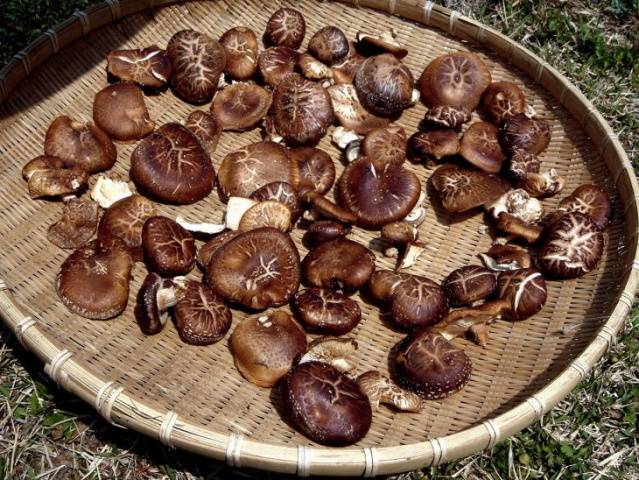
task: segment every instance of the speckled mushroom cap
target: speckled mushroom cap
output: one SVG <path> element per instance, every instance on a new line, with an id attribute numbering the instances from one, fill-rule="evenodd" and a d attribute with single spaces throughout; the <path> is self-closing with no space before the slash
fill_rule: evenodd
<path id="1" fill-rule="evenodd" d="M 250 28 L 239 26 L 228 30 L 220 37 L 219 42 L 224 48 L 226 56 L 226 60 L 225 73 L 231 78 L 235 80 L 247 80 L 251 78 L 255 75 L 257 68 L 258 43 L 256 35 Z"/>
<path id="2" fill-rule="evenodd" d="M 111 238 L 92 240 L 76 250 L 64 261 L 56 277 L 55 284 L 59 298 L 70 311 L 86 318 L 102 320 L 108 319 L 120 314 L 126 307 L 129 295 L 129 284 L 132 262 L 125 244 L 119 238 Z"/>
<path id="3" fill-rule="evenodd" d="M 266 115 L 271 105 L 272 99 L 271 92 L 262 87 L 252 83 L 244 82 L 240 82 L 227 86 L 216 95 L 211 106 L 211 110 L 219 123 L 223 130 L 229 130 L 240 131 L 247 130 L 257 125 Z"/>
<path id="4" fill-rule="evenodd" d="M 418 131 L 409 138 L 407 144 L 407 155 L 410 160 L 424 162 L 438 162 L 446 157 L 454 155 L 458 153 L 460 144 L 457 134 L 454 129 L 437 129 L 439 130 Z"/>
<path id="5" fill-rule="evenodd" d="M 295 222 L 300 216 L 302 212 L 301 200 L 297 192 L 289 183 L 283 182 L 271 182 L 254 191 L 250 196 L 250 198 L 259 202 L 270 201 L 275 201 L 284 205 L 289 209 L 291 217 L 291 222 Z"/>
<path id="6" fill-rule="evenodd" d="M 176 123 L 168 123 L 161 127 L 138 144 L 131 157 L 131 164 L 130 175 L 140 190 L 166 203 L 189 204 L 199 201 L 212 191 L 215 178 L 215 173 L 210 157 L 196 136 L 188 128 Z"/>
<path id="7" fill-rule="evenodd" d="M 284 46 L 275 46 L 267 49 L 261 52 L 258 58 L 258 69 L 263 81 L 268 85 L 275 88 L 282 80 L 285 76 L 293 72 L 298 61 L 299 53 L 291 48 Z"/>
<path id="8" fill-rule="evenodd" d="M 272 182 L 285 182 L 295 186 L 299 183 L 299 168 L 296 162 L 292 160 L 286 148 L 278 143 L 270 142 L 256 142 L 229 154 L 224 158 L 218 173 L 218 184 L 221 201 L 227 201 L 230 196 L 248 197 L 256 190 Z"/>
<path id="9" fill-rule="evenodd" d="M 604 241 L 603 235 L 590 216 L 579 212 L 571 212 L 565 214 L 550 224 L 544 233 L 544 239 L 538 253 L 538 264 L 544 274 L 557 279 L 567 279 L 579 277 L 593 270 L 598 263 L 603 253 Z"/>
<path id="10" fill-rule="evenodd" d="M 283 409 L 283 413 L 288 417 L 295 428 L 314 441 L 326 445 L 343 446 L 353 444 L 365 436 L 369 429 L 372 421 L 372 411 L 368 399 L 360 389 L 355 381 L 328 364 L 313 361 L 300 364 L 293 369 L 285 376 L 281 386 Z"/>
<path id="11" fill-rule="evenodd" d="M 475 302 L 485 298 L 493 293 L 497 287 L 497 277 L 495 273 L 487 268 L 480 266 L 464 266 L 453 271 L 443 280 L 443 286 L 452 304 L 457 306 L 464 305 L 470 305 Z"/>
<path id="12" fill-rule="evenodd" d="M 369 284 L 371 292 L 375 298 L 382 301 L 387 305 L 394 320 L 403 328 L 412 329 L 434 324 L 442 318 L 448 312 L 449 304 L 445 291 L 435 282 L 422 276 L 383 270 L 377 270 L 371 277 Z"/>
<path id="13" fill-rule="evenodd" d="M 335 26 L 325 26 L 315 33 L 309 41 L 308 48 L 309 52 L 325 65 L 332 65 L 339 62 L 345 58 L 349 51 L 349 43 L 343 31 Z"/>
<path id="14" fill-rule="evenodd" d="M 612 213 L 610 199 L 606 191 L 595 185 L 583 185 L 575 189 L 572 194 L 565 198 L 561 201 L 557 210 L 557 214 L 562 215 L 565 213 L 577 212 L 589 215 L 599 230 L 605 229 L 610 222 Z"/>
<path id="15" fill-rule="evenodd" d="M 338 83 L 327 88 L 332 104 L 335 116 L 338 122 L 347 129 L 353 131 L 358 134 L 365 134 L 374 129 L 386 127 L 389 123 L 389 119 L 377 116 L 365 109 L 358 98 L 356 89 L 352 83 Z"/>
<path id="16" fill-rule="evenodd" d="M 166 52 L 155 45 L 146 48 L 134 49 L 114 50 L 108 53 L 106 58 L 107 62 L 107 72 L 123 81 L 130 81 L 138 84 L 144 87 L 155 89 L 159 89 L 166 85 L 169 81 L 172 69 L 170 61 Z"/>
<path id="17" fill-rule="evenodd" d="M 407 139 L 405 131 L 402 127 L 394 126 L 380 128 L 372 130 L 366 134 L 361 144 L 362 154 L 382 164 L 391 163 L 401 165 L 406 159 Z"/>
<path id="18" fill-rule="evenodd" d="M 367 157 L 361 157 L 347 165 L 338 184 L 340 204 L 357 216 L 357 222 L 359 226 L 369 229 L 378 229 L 386 224 L 403 219 L 411 211 L 418 201 L 421 190 L 421 186 L 419 180 L 415 174 L 399 165 L 391 163 L 381 164 Z"/>
<path id="19" fill-rule="evenodd" d="M 304 38 L 306 31 L 306 24 L 302 13 L 295 9 L 284 7 L 275 11 L 268 20 L 264 37 L 267 44 L 283 46 L 295 49 L 299 48 Z"/>
<path id="20" fill-rule="evenodd" d="M 153 131 L 155 126 L 149 115 L 141 88 L 131 83 L 118 83 L 108 86 L 99 91 L 95 96 L 93 106 L 93 119 L 97 126 L 106 132 L 112 139 L 123 141 L 131 141 L 143 138 Z"/>
<path id="21" fill-rule="evenodd" d="M 495 175 L 480 171 L 467 169 L 454 165 L 442 165 L 430 177 L 431 184 L 437 193 L 444 208 L 450 212 L 459 213 L 493 202 L 511 188 L 509 182 Z"/>
<path id="22" fill-rule="evenodd" d="M 308 80 L 296 73 L 292 73 L 285 76 L 275 88 L 273 95 L 273 100 L 270 113 L 276 130 L 285 140 L 290 145 L 302 145 L 315 144 L 325 135 L 328 128 L 334 121 L 333 107 L 328 92 L 318 83 Z"/>
<path id="23" fill-rule="evenodd" d="M 293 300 L 293 305 L 296 316 L 309 332 L 324 335 L 343 335 L 355 328 L 361 319 L 361 310 L 357 302 L 342 294 L 331 290 L 319 288 L 309 288 L 297 292 Z"/>
<path id="24" fill-rule="evenodd" d="M 222 128 L 218 121 L 210 114 L 201 110 L 195 110 L 188 115 L 185 122 L 185 127 L 189 129 L 200 141 L 205 150 L 212 159 L 217 147 L 220 136 L 222 132 Z"/>
<path id="25" fill-rule="evenodd" d="M 509 82 L 494 82 L 487 88 L 482 97 L 482 110 L 491 122 L 498 126 L 500 126 L 510 118 L 516 114 L 523 113 L 526 106 L 525 97 L 522 91 L 516 84 Z"/>
<path id="26" fill-rule="evenodd" d="M 530 118 L 523 113 L 519 113 L 510 117 L 505 123 L 500 133 L 500 141 L 505 153 L 512 154 L 519 150 L 523 150 L 538 155 L 546 149 L 550 141 L 550 129 L 548 123 L 542 120 L 534 118 Z"/>
<path id="27" fill-rule="evenodd" d="M 392 377 L 396 383 L 428 400 L 434 400 L 447 397 L 459 390 L 469 381 L 472 369 L 471 361 L 464 351 L 455 347 L 441 335 L 430 331 L 428 327 L 409 335 L 391 352 Z"/>
<path id="28" fill-rule="evenodd" d="M 219 248 L 227 242 L 241 234 L 241 232 L 233 230 L 226 230 L 205 243 L 197 250 L 196 259 L 197 264 L 202 270 L 206 270 L 207 266 L 217 250 Z"/>
<path id="29" fill-rule="evenodd" d="M 226 55 L 224 47 L 217 41 L 205 34 L 191 30 L 183 30 L 174 34 L 169 41 L 167 47 L 167 52 L 173 68 L 171 79 L 171 85 L 178 96 L 191 103 L 200 104 L 209 102 L 213 97 L 217 88 L 219 79 L 226 65 Z"/>
<path id="30" fill-rule="evenodd" d="M 158 273 L 164 277 L 170 277 L 187 274 L 194 267 L 196 251 L 194 238 L 190 233 L 170 218 L 158 216 L 154 216 L 147 219 L 142 228 L 142 243 L 144 251 L 144 257 L 150 270 Z"/>
<path id="31" fill-rule="evenodd" d="M 336 173 L 333 161 L 329 155 L 325 151 L 315 147 L 298 147 L 290 150 L 289 154 L 292 158 L 298 164 L 300 180 L 300 189 L 310 188 L 320 194 L 324 194 L 330 190 L 334 183 Z"/>
<path id="32" fill-rule="evenodd" d="M 245 232 L 232 239 L 217 249 L 208 263 L 206 279 L 209 285 L 220 295 L 228 300 L 256 310 L 261 310 L 286 303 L 298 289 L 300 281 L 300 264 L 298 252 L 290 237 L 276 229 L 266 227 Z"/>
<path id="33" fill-rule="evenodd" d="M 498 278 L 498 282 L 496 292 L 496 296 L 500 299 L 508 301 L 508 305 L 502 313 L 504 317 L 510 320 L 524 320 L 539 312 L 543 307 L 547 298 L 547 291 L 545 279 L 539 271 L 533 268 L 525 268 L 521 269 L 501 272 Z"/>

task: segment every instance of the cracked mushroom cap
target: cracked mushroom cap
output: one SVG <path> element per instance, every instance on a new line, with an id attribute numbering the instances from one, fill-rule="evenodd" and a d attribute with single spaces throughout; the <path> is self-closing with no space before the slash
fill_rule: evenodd
<path id="1" fill-rule="evenodd" d="M 67 116 L 59 116 L 51 123 L 45 135 L 44 148 L 46 155 L 60 158 L 67 167 L 81 168 L 91 174 L 110 169 L 115 163 L 117 154 L 115 146 L 107 134 L 102 130 L 91 123 L 83 123 L 73 120 Z"/>
<path id="2" fill-rule="evenodd" d="M 361 157 L 347 165 L 338 184 L 340 204 L 357 216 L 357 222 L 359 226 L 369 229 L 379 229 L 385 224 L 401 220 L 408 215 L 418 202 L 421 190 L 420 182 L 415 174 L 399 165 L 395 164 L 384 164 L 367 157 Z"/>
<path id="3" fill-rule="evenodd" d="M 190 204 L 198 201 L 205 197 L 212 191 L 215 178 L 215 172 L 209 156 L 196 136 L 187 128 L 177 123 L 168 123 L 161 127 L 138 144 L 132 154 L 130 174 L 131 178 L 139 189 L 163 202 L 175 204 Z"/>
<path id="4" fill-rule="evenodd" d="M 285 182 L 291 184 L 294 188 L 299 182 L 299 168 L 297 164 L 291 157 L 285 147 L 277 143 L 271 142 L 258 142 L 246 146 L 227 155 L 224 159 L 218 171 L 218 184 L 221 201 L 227 201 L 230 196 L 248 197 L 258 189 L 273 182 Z"/>
<path id="5" fill-rule="evenodd" d="M 221 136 L 222 128 L 218 121 L 209 113 L 200 110 L 196 110 L 188 115 L 184 126 L 191 131 L 200 141 L 205 150 L 212 159 L 216 150 L 220 136 Z"/>
<path id="6" fill-rule="evenodd" d="M 387 127 L 390 120 L 375 115 L 366 110 L 361 103 L 357 95 L 357 91 L 352 83 L 339 83 L 331 86 L 327 88 L 332 104 L 335 116 L 338 122 L 345 128 L 358 134 L 365 134 L 374 129 Z"/>
<path id="7" fill-rule="evenodd" d="M 265 37 L 266 43 L 270 45 L 284 46 L 293 49 L 298 49 L 304 38 L 306 31 L 306 24 L 302 13 L 295 9 L 283 7 L 279 9 L 272 14 L 268 21 L 266 26 Z"/>
<path id="8" fill-rule="evenodd" d="M 501 169 L 505 156 L 501 148 L 498 137 L 498 128 L 491 124 L 486 122 L 474 122 L 466 131 L 461 140 L 459 152 L 465 160 L 482 170 L 491 173 L 498 173 Z"/>
<path id="9" fill-rule="evenodd" d="M 159 89 L 166 85 L 170 78 L 172 69 L 170 61 L 166 52 L 155 45 L 148 47 L 139 49 L 119 50 L 113 50 L 107 54 L 107 69 L 108 73 L 116 77 L 122 81 L 128 81 L 136 83 L 141 86 L 155 89 Z"/>
<path id="10" fill-rule="evenodd" d="M 353 83 L 355 87 L 360 101 L 366 109 L 376 115 L 383 117 L 392 117 L 399 114 L 405 109 L 412 105 L 414 79 L 409 69 L 392 54 L 382 54 L 366 59 L 356 73 Z"/>
<path id="11" fill-rule="evenodd" d="M 203 245 L 197 250 L 196 261 L 199 267 L 205 271 L 211 259 L 215 254 L 218 248 L 219 248 L 229 241 L 241 234 L 241 232 L 233 230 L 227 230 L 217 235 Z"/>
<path id="12" fill-rule="evenodd" d="M 336 290 L 341 290 L 346 294 L 352 294 L 367 282 L 375 269 L 375 256 L 369 249 L 351 240 L 342 238 L 323 243 L 309 252 L 302 262 L 303 277 L 306 283 L 311 286 Z"/>
<path id="13" fill-rule="evenodd" d="M 419 81 L 421 97 L 428 106 L 444 105 L 464 107 L 471 111 L 478 106 L 481 96 L 491 83 L 491 76 L 490 72 L 482 60 L 476 54 L 460 51 L 440 56 L 434 59 L 424 70 Z"/>
<path id="14" fill-rule="evenodd" d="M 144 256 L 150 270 L 156 272 L 165 277 L 173 277 L 179 275 L 184 275 L 191 271 L 195 263 L 196 248 L 193 235 L 174 221 L 166 217 L 155 216 L 147 219 L 142 228 L 142 241 Z"/>
<path id="15" fill-rule="evenodd" d="M 440 129 L 442 130 L 419 131 L 414 134 L 408 139 L 407 146 L 407 157 L 413 161 L 429 163 L 430 162 L 439 162 L 446 157 L 456 155 L 459 151 L 460 144 L 456 131 L 451 129 Z"/>
<path id="16" fill-rule="evenodd" d="M 315 147 L 298 147 L 290 150 L 289 153 L 292 159 L 298 164 L 301 188 L 309 188 L 322 195 L 328 192 L 333 185 L 335 180 L 335 167 L 332 159 L 325 151 Z"/>
<path id="17" fill-rule="evenodd" d="M 131 258 L 124 243 L 116 238 L 91 240 L 73 252 L 62 264 L 55 280 L 56 290 L 59 297 L 68 310 L 85 318 L 103 320 L 119 315 L 126 307 L 129 295 L 129 282 L 132 265 Z"/>
<path id="18" fill-rule="evenodd" d="M 92 201 L 75 198 L 67 202 L 63 206 L 63 211 L 60 219 L 49 227 L 47 233 L 47 239 L 52 243 L 62 249 L 75 249 L 89 241 L 97 229 L 99 216 L 99 208 L 97 203 Z"/>
<path id="19" fill-rule="evenodd" d="M 235 131 L 242 131 L 250 129 L 262 121 L 271 106 L 272 96 L 270 92 L 264 88 L 254 84 L 246 82 L 239 82 L 227 86 L 216 95 L 213 101 L 211 108 L 212 112 L 224 131 L 232 130 Z"/>
<path id="20" fill-rule="evenodd" d="M 577 212 L 589 215 L 599 230 L 604 230 L 610 222 L 612 213 L 610 199 L 606 191 L 595 185 L 580 185 L 572 194 L 561 201 L 557 210 L 558 215 L 566 213 Z"/>
<path id="21" fill-rule="evenodd" d="M 436 170 L 430 178 L 431 184 L 437 193 L 444 208 L 450 212 L 459 213 L 467 211 L 480 206 L 492 203 L 511 188 L 507 181 L 495 175 L 480 171 L 467 169 L 453 165 L 443 165 Z"/>
<path id="22" fill-rule="evenodd" d="M 138 292 L 134 311 L 134 315 L 142 333 L 146 335 L 153 335 L 162 331 L 168 317 L 168 309 L 176 304 L 178 294 L 176 285 L 170 279 L 164 279 L 156 273 L 152 272 L 147 274 Z"/>
<path id="23" fill-rule="evenodd" d="M 121 199 L 110 206 L 104 213 L 100 221 L 98 228 L 98 236 L 103 237 L 112 236 L 120 238 L 127 246 L 134 261 L 142 261 L 143 257 L 142 246 L 142 232 L 144 224 L 148 219 L 156 214 L 156 210 L 153 203 L 140 195 L 134 194 L 134 195 Z"/>
<path id="24" fill-rule="evenodd" d="M 346 296 L 328 289 L 316 288 L 309 288 L 297 292 L 293 300 L 293 307 L 297 317 L 308 332 L 325 335 L 342 335 L 351 331 L 361 321 L 361 310 L 357 302 Z"/>
<path id="25" fill-rule="evenodd" d="M 206 273 L 207 283 L 220 295 L 228 300 L 255 310 L 262 310 L 270 307 L 283 305 L 292 297 L 299 287 L 300 279 L 300 265 L 298 252 L 290 237 L 276 229 L 267 227 L 253 230 L 240 234 L 217 249 L 209 261 Z"/>
<path id="26" fill-rule="evenodd" d="M 283 46 L 279 46 L 269 48 L 261 52 L 258 58 L 258 69 L 263 80 L 268 86 L 275 87 L 282 81 L 285 76 L 293 72 L 298 61 L 299 53 L 289 47 Z"/>
<path id="27" fill-rule="evenodd" d="M 435 400 L 447 397 L 463 388 L 470 380 L 472 365 L 470 358 L 461 350 L 455 347 L 441 335 L 430 331 L 428 327 L 407 336 L 393 351 L 391 359 L 393 380 L 402 387 L 411 391 L 428 400 Z"/>
<path id="28" fill-rule="evenodd" d="M 369 430 L 372 420 L 372 410 L 367 397 L 360 389 L 355 381 L 328 364 L 317 362 L 306 362 L 295 367 L 284 377 L 281 387 L 284 414 L 289 418 L 293 426 L 313 441 L 324 445 L 343 446 L 355 443 L 364 437 Z"/>
<path id="29" fill-rule="evenodd" d="M 550 131 L 548 123 L 540 119 L 530 118 L 525 113 L 519 113 L 509 118 L 501 131 L 500 141 L 505 152 L 512 155 L 518 150 L 523 150 L 538 155 L 546 149 L 550 141 Z"/>
<path id="30" fill-rule="evenodd" d="M 579 277 L 593 270 L 597 265 L 603 253 L 604 243 L 603 235 L 590 216 L 579 212 L 571 212 L 563 215 L 548 226 L 544 234 L 544 239 L 538 254 L 538 262 L 541 269 L 544 274 L 556 279 L 570 279 Z"/>
<path id="31" fill-rule="evenodd" d="M 461 129 L 462 125 L 470 121 L 472 117 L 472 111 L 463 106 L 437 105 L 429 108 L 425 115 L 420 125 L 420 129 L 424 130 L 433 129 L 452 129 L 457 130 Z"/>
<path id="32" fill-rule="evenodd" d="M 308 228 L 303 238 L 304 243 L 313 248 L 322 243 L 344 237 L 350 232 L 350 228 L 343 223 L 335 220 L 319 220 L 312 223 Z"/>
<path id="33" fill-rule="evenodd" d="M 347 56 L 350 47 L 347 38 L 342 30 L 334 26 L 327 26 L 322 28 L 313 35 L 309 41 L 308 48 L 309 52 L 324 64 L 332 65 L 341 61 Z"/>
<path id="34" fill-rule="evenodd" d="M 518 149 L 511 156 L 507 165 L 508 166 L 507 173 L 514 181 L 519 182 L 523 181 L 530 173 L 539 174 L 541 163 L 535 155 L 527 151 Z"/>
<path id="35" fill-rule="evenodd" d="M 186 343 L 194 345 L 210 345 L 222 339 L 231 326 L 232 316 L 230 309 L 225 305 L 223 299 L 216 294 L 208 285 L 187 279 L 179 299 L 173 308 L 173 315 L 179 335 Z"/>
<path id="36" fill-rule="evenodd" d="M 273 120 L 275 128 L 288 144 L 297 145 L 315 144 L 325 135 L 328 128 L 334 121 L 334 114 L 330 98 L 327 91 L 320 84 L 308 80 L 295 72 L 285 76 L 275 88 L 273 95 L 273 100 L 270 114 Z"/>
<path id="37" fill-rule="evenodd" d="M 446 315 L 450 306 L 445 291 L 436 283 L 424 277 L 420 276 L 383 270 L 378 270 L 371 276 L 369 284 L 370 290 L 374 297 L 387 305 L 394 320 L 403 328 L 412 329 L 434 324 Z"/>
<path id="38" fill-rule="evenodd" d="M 155 129 L 155 124 L 150 118 L 144 99 L 143 91 L 136 85 L 129 83 L 117 83 L 106 87 L 96 94 L 93 105 L 93 118 L 96 125 L 103 130 L 113 139 L 123 141 L 137 140 L 145 137 Z"/>
<path id="39" fill-rule="evenodd" d="M 500 126 L 513 116 L 517 114 L 523 113 L 526 105 L 525 96 L 521 89 L 516 84 L 509 82 L 493 82 L 485 91 L 482 97 L 482 109 L 490 121 L 496 125 Z"/>
<path id="40" fill-rule="evenodd" d="M 249 198 L 258 202 L 273 201 L 279 202 L 289 209 L 291 218 L 291 223 L 295 223 L 300 216 L 302 211 L 301 200 L 297 192 L 289 183 L 283 182 L 271 182 L 254 191 Z"/>
<path id="41" fill-rule="evenodd" d="M 521 269 L 501 272 L 498 278 L 497 291 L 497 297 L 501 300 L 507 300 L 507 306 L 502 313 L 505 318 L 515 321 L 524 320 L 538 313 L 544 307 L 547 297 L 547 291 L 545 279 L 539 271 L 533 268 L 525 268 Z"/>
<path id="42" fill-rule="evenodd" d="M 364 138 L 361 145 L 362 154 L 382 164 L 386 164 L 390 163 L 400 165 L 404 162 L 406 158 L 407 140 L 405 131 L 402 127 L 392 126 L 391 127 L 381 128 L 370 131 Z"/>
<path id="43" fill-rule="evenodd" d="M 247 318 L 236 327 L 231 336 L 230 343 L 236 367 L 244 377 L 252 383 L 261 387 L 272 387 L 291 369 L 296 358 L 305 352 L 307 347 L 306 335 L 302 327 L 285 311 L 277 310 Z"/>
<path id="44" fill-rule="evenodd" d="M 285 232 L 291 229 L 291 211 L 286 205 L 274 200 L 268 200 L 257 203 L 248 209 L 242 216 L 237 229 L 242 232 L 264 227 L 271 227 L 279 230 Z"/>
<path id="45" fill-rule="evenodd" d="M 30 197 L 34 199 L 44 197 L 64 197 L 68 195 L 76 194 L 86 188 L 88 183 L 89 175 L 87 171 L 81 168 L 75 167 L 66 167 L 62 159 L 53 156 L 43 155 L 30 160 L 23 168 L 21 172 L 26 181 Z"/>
<path id="46" fill-rule="evenodd" d="M 491 295 L 497 287 L 497 278 L 495 273 L 487 268 L 479 266 L 465 266 L 455 270 L 448 275 L 443 282 L 443 286 L 452 304 L 456 306 L 470 305 Z"/>
<path id="47" fill-rule="evenodd" d="M 179 97 L 190 103 L 201 104 L 209 102 L 213 97 L 217 89 L 219 80 L 226 66 L 226 55 L 224 47 L 217 41 L 202 33 L 191 30 L 183 30 L 174 34 L 169 41 L 167 47 L 167 52 L 173 68 L 171 79 L 171 85 Z"/>
<path id="48" fill-rule="evenodd" d="M 227 30 L 219 39 L 220 44 L 224 47 L 226 58 L 226 62 L 225 73 L 232 79 L 241 81 L 250 79 L 254 76 L 257 70 L 258 42 L 255 33 L 249 28 L 243 26 L 239 26 Z"/>

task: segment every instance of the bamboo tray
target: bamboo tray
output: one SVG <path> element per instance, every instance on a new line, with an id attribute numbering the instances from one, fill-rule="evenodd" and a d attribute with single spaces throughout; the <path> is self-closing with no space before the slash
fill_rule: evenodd
<path id="1" fill-rule="evenodd" d="M 489 448 L 535 421 L 571 391 L 609 347 L 631 309 L 639 277 L 637 185 L 632 166 L 608 124 L 581 93 L 548 64 L 504 36 L 456 13 L 422 0 L 353 0 L 352 4 L 308 0 L 289 2 L 251 0 L 174 3 L 170 0 L 112 0 L 78 13 L 34 42 L 0 72 L 0 212 L 0 316 L 22 343 L 45 363 L 45 371 L 63 387 L 94 406 L 109 421 L 156 438 L 168 446 L 186 449 L 236 465 L 288 473 L 350 476 L 388 474 L 437 464 Z M 549 283 L 549 301 L 542 312 L 524 323 L 497 322 L 490 326 L 490 343 L 485 350 L 463 339 L 455 340 L 469 353 L 474 365 L 472 380 L 462 392 L 442 401 L 432 401 L 420 414 L 396 413 L 383 407 L 375 415 L 370 433 L 354 447 L 333 449 L 314 444 L 287 426 L 277 414 L 278 394 L 245 382 L 234 368 L 227 339 L 207 348 L 184 345 L 171 324 L 159 336 L 143 337 L 132 316 L 134 296 L 145 273 L 140 265 L 135 266 L 128 309 L 113 321 L 89 321 L 70 314 L 57 299 L 53 286 L 54 275 L 67 254 L 46 241 L 46 229 L 60 213 L 60 204 L 29 199 L 19 171 L 25 162 L 42 152 L 43 135 L 52 119 L 62 114 L 89 119 L 94 92 L 106 85 L 105 54 L 112 49 L 165 44 L 173 33 L 188 26 L 216 37 L 232 26 L 244 24 L 262 33 L 268 16 L 282 3 L 301 9 L 307 20 L 307 38 L 323 25 L 336 24 L 352 38 L 359 29 L 373 32 L 392 27 L 398 32 L 400 42 L 411 49 L 405 60 L 417 78 L 430 59 L 447 51 L 473 49 L 488 63 L 495 80 L 512 80 L 523 86 L 530 103 L 551 124 L 552 142 L 541 160 L 567 178 L 566 193 L 583 183 L 594 182 L 607 189 L 613 199 L 615 218 L 606 235 L 606 252 L 597 271 L 575 281 Z M 438 281 L 456 267 L 478 262 L 476 255 L 489 247 L 491 238 L 478 232 L 483 215 L 470 215 L 462 222 L 431 206 L 421 232 L 429 247 L 413 270 Z M 403 335 L 385 324 L 377 308 L 362 302 L 364 319 L 354 332 L 359 344 L 360 373 L 369 368 L 386 369 L 387 352 Z M 152 118 L 159 124 L 184 118 L 192 108 L 168 93 L 146 98 Z M 223 210 L 215 194 L 189 207 L 160 206 L 162 214 L 221 220 Z M 214 160 L 216 168 L 227 153 L 259 138 L 258 130 L 243 134 L 224 134 Z M 128 160 L 134 145 L 118 144 L 118 162 L 111 173 L 122 179 L 128 178 Z M 404 113 L 399 123 L 412 134 L 426 109 L 422 104 Z M 326 137 L 319 146 L 332 154 L 339 172 L 343 168 L 337 152 Z M 425 184 L 432 170 L 415 164 L 411 167 Z M 352 237 L 366 244 L 373 236 L 357 229 Z M 391 268 L 389 260 L 379 257 L 377 268 Z M 234 311 L 235 325 L 246 314 Z M 560 198 L 544 201 L 551 209 Z M 293 234 L 299 245 L 300 231 Z"/>

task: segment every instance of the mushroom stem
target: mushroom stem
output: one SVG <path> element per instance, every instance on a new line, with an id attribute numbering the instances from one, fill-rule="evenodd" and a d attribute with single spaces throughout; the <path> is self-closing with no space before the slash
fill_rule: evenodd
<path id="1" fill-rule="evenodd" d="M 171 286 L 159 289 L 157 293 L 157 302 L 158 308 L 160 312 L 164 312 L 170 308 L 176 305 L 179 300 L 176 290 L 175 286 L 171 285 Z"/>
<path id="2" fill-rule="evenodd" d="M 446 340 L 450 340 L 461 335 L 470 330 L 474 329 L 477 339 L 485 344 L 486 338 L 480 327 L 477 335 L 477 325 L 487 325 L 496 319 L 500 318 L 501 312 L 509 306 L 509 299 L 504 298 L 485 303 L 476 307 L 468 307 L 452 311 L 440 322 L 433 327 L 431 331 L 441 334 Z"/>
<path id="3" fill-rule="evenodd" d="M 543 228 L 539 226 L 527 224 L 521 220 L 505 212 L 499 213 L 497 228 L 502 231 L 523 239 L 529 243 L 535 243 L 541 236 Z"/>
<path id="4" fill-rule="evenodd" d="M 403 255 L 402 255 L 398 266 L 396 267 L 396 271 L 409 268 L 414 265 L 418 257 L 422 254 L 425 249 L 425 246 L 419 242 L 409 243 L 404 250 Z"/>
<path id="5" fill-rule="evenodd" d="M 332 137 L 333 142 L 342 150 L 345 152 L 345 156 L 348 162 L 352 162 L 358 158 L 360 154 L 361 140 L 359 136 L 353 131 L 340 126 L 334 130 Z"/>
<path id="6" fill-rule="evenodd" d="M 413 208 L 403 220 L 403 221 L 411 224 L 417 226 L 421 225 L 425 219 L 426 213 L 426 209 L 424 206 L 424 201 L 426 197 L 426 193 L 422 190 L 420 193 L 419 199 Z"/>

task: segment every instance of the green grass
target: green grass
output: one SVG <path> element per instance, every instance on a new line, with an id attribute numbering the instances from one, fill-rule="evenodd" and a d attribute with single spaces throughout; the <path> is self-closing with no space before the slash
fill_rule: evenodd
<path id="1" fill-rule="evenodd" d="M 281 478 L 267 473 L 232 470 L 225 466 L 187 453 L 164 449 L 156 442 L 133 432 L 114 428 L 102 421 L 89 406 L 58 388 L 41 373 L 41 367 L 0 325 L 0 478 L 254 478 Z M 443 479 L 456 478 L 479 479 L 610 479 L 639 480 L 639 448 L 637 438 L 639 403 L 639 308 L 634 308 L 625 332 L 611 351 L 593 370 L 589 377 L 539 423 L 497 445 L 492 453 L 483 453 L 433 469 L 397 476 L 402 479 Z M 639 168 L 639 0 L 596 1 L 592 0 L 489 2 L 478 0 L 447 1 L 447 5 L 498 29 L 544 58 L 570 78 L 598 108 L 617 132 L 633 163 Z M 44 1 L 3 0 L 0 9 L 0 65 L 48 28 L 90 3 L 84 0 Z"/>

